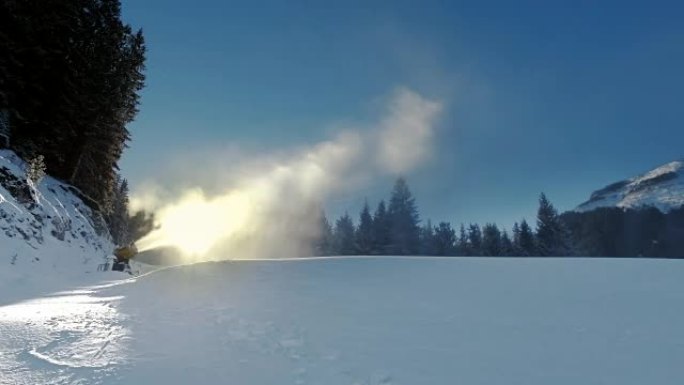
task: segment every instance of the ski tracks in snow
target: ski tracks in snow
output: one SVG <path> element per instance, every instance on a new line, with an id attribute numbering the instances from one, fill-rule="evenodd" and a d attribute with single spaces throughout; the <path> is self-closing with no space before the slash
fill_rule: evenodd
<path id="1" fill-rule="evenodd" d="M 0 307 L 0 384 L 30 385 L 35 384 L 101 384 L 116 373 L 117 366 L 125 363 L 128 330 L 126 326 L 126 317 L 119 312 L 116 305 L 123 297 L 111 296 L 100 296 L 109 285 L 58 293 L 45 297 Z"/>
<path id="2" fill-rule="evenodd" d="M 209 318 L 214 320 L 214 324 L 225 333 L 217 335 L 221 345 L 226 346 L 226 352 L 231 351 L 243 352 L 239 362 L 248 365 L 250 360 L 267 360 L 279 356 L 289 364 L 290 380 L 285 382 L 297 385 L 318 384 L 322 381 L 334 379 L 348 385 L 394 385 L 393 376 L 386 371 L 378 370 L 364 373 L 346 362 L 343 355 L 336 349 L 323 347 L 308 338 L 306 330 L 301 325 L 279 324 L 273 321 L 264 321 L 253 318 L 249 319 L 229 308 L 217 308 Z"/>

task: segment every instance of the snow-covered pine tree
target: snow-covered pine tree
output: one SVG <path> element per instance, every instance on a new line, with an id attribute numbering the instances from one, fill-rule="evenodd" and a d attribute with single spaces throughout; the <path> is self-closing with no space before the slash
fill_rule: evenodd
<path id="1" fill-rule="evenodd" d="M 388 211 L 390 226 L 390 236 L 389 253 L 395 255 L 414 255 L 419 253 L 419 216 L 415 201 L 404 178 L 398 178 L 395 184 L 390 199 Z"/>
<path id="2" fill-rule="evenodd" d="M 29 160 L 26 165 L 25 176 L 28 183 L 36 188 L 42 179 L 45 175 L 46 167 L 44 157 L 41 155 L 36 155 Z"/>
<path id="3" fill-rule="evenodd" d="M 32 199 L 35 203 L 39 201 L 39 186 L 40 182 L 45 175 L 46 166 L 43 155 L 36 155 L 31 158 L 27 163 L 25 167 L 25 176 L 26 182 L 29 187 Z"/>

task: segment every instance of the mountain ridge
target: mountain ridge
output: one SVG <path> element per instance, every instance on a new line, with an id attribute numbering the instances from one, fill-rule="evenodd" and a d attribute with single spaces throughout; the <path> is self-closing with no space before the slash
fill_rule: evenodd
<path id="1" fill-rule="evenodd" d="M 636 209 L 648 207 L 653 207 L 665 213 L 678 208 L 684 206 L 684 158 L 666 163 L 635 177 L 612 183 L 592 193 L 589 199 L 578 206 L 575 211 L 584 212 L 603 207 L 616 207 L 626 209 Z"/>

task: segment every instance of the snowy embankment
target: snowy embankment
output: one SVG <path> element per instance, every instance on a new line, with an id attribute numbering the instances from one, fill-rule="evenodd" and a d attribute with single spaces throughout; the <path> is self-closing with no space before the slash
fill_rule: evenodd
<path id="1" fill-rule="evenodd" d="M 93 212 L 78 196 L 78 191 L 71 186 L 48 176 L 44 177 L 35 187 L 26 181 L 25 172 L 26 163 L 10 150 L 0 150 L 0 293 L 0 304 L 56 290 L 72 282 L 83 282 L 82 274 L 94 272 L 114 248 L 101 217 Z"/>
<path id="2" fill-rule="evenodd" d="M 368 385 L 383 384 L 679 384 L 684 375 L 681 359 L 684 353 L 684 261 L 630 259 L 336 258 L 332 259 L 216 262 L 169 268 L 111 286 L 97 287 L 0 307 L 0 383 L 177 384 L 199 383 Z"/>

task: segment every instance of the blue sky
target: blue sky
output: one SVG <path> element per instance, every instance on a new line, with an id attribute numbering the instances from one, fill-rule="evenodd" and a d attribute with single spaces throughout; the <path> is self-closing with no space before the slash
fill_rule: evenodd
<path id="1" fill-rule="evenodd" d="M 154 175 L 178 152 L 211 147 L 246 147 L 265 152 L 327 140 L 336 125 L 373 120 L 377 114 L 376 102 L 400 85 L 444 102 L 445 109 L 439 124 L 434 155 L 426 164 L 407 176 L 424 218 L 462 222 L 498 222 L 508 226 L 517 218 L 533 218 L 538 194 L 543 190 L 561 211 L 575 207 L 596 188 L 684 156 L 684 6 L 677 2 L 549 1 L 346 1 L 225 1 L 123 0 L 123 17 L 135 27 L 143 27 L 148 46 L 147 81 L 138 118 L 130 127 L 134 137 L 120 165 L 134 187 Z M 329 202 L 333 215 L 347 209 L 355 215 L 366 196 L 372 204 L 389 192 L 392 181 L 389 177 L 357 193 Z"/>

